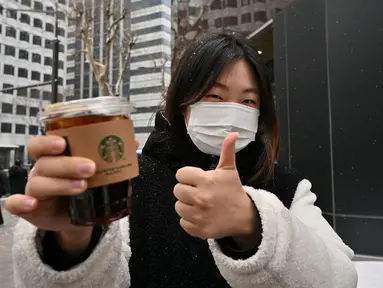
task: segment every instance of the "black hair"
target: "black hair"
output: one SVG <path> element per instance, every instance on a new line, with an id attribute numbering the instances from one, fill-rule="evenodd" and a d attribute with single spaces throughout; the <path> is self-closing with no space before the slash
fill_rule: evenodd
<path id="1" fill-rule="evenodd" d="M 259 170 L 255 176 L 265 175 L 267 180 L 273 177 L 274 171 L 274 164 L 277 159 L 279 150 L 279 127 L 276 115 L 276 111 L 269 80 L 257 50 L 253 43 L 241 33 L 233 31 L 222 32 L 205 35 L 196 41 L 186 49 L 172 75 L 171 82 L 168 89 L 165 101 L 165 116 L 177 133 L 185 133 L 185 127 L 183 113 L 186 107 L 201 100 L 214 85 L 223 70 L 238 61 L 245 60 L 251 67 L 256 75 L 256 79 L 260 93 L 260 110 L 259 129 L 257 136 L 261 141 L 264 146 L 263 155 L 259 155 L 258 165 Z"/>

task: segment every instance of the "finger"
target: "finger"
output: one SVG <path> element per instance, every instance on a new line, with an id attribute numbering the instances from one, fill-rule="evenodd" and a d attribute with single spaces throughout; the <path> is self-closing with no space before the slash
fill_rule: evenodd
<path id="1" fill-rule="evenodd" d="M 94 162 L 88 159 L 80 157 L 56 156 L 51 157 L 43 157 L 39 159 L 36 163 L 34 167 L 33 175 L 45 176 L 46 177 L 69 178 L 75 178 L 79 179 L 88 178 L 94 175 L 96 168 L 96 166 Z"/>
<path id="2" fill-rule="evenodd" d="M 225 139 L 223 143 L 221 151 L 219 164 L 217 165 L 217 169 L 236 169 L 235 144 L 238 137 L 238 133 L 229 133 L 229 134 Z"/>
<path id="3" fill-rule="evenodd" d="M 208 239 L 204 237 L 203 237 L 200 230 L 197 225 L 186 220 L 182 218 L 180 220 L 180 225 L 185 231 L 186 232 L 190 235 L 194 237 L 197 237 L 204 240 Z"/>
<path id="4" fill-rule="evenodd" d="M 7 198 L 5 202 L 5 209 L 9 211 L 11 213 L 15 215 L 21 215 L 25 213 L 29 213 L 34 211 L 36 209 L 37 205 L 38 202 L 36 198 L 20 194 L 16 194 Z"/>
<path id="5" fill-rule="evenodd" d="M 178 215 L 185 220 L 186 220 L 192 223 L 196 223 L 198 221 L 197 217 L 194 216 L 197 215 L 196 210 L 196 208 L 190 205 L 188 205 L 179 201 L 177 201 L 175 205 L 175 209 Z"/>
<path id="6" fill-rule="evenodd" d="M 205 182 L 206 180 L 206 172 L 199 168 L 193 167 L 186 167 L 179 169 L 176 174 L 176 178 L 180 183 L 197 187 L 200 184 Z"/>
<path id="7" fill-rule="evenodd" d="M 40 158 L 42 156 L 47 155 L 45 156 L 52 155 L 58 155 L 64 152 L 66 146 L 66 142 L 65 141 L 62 137 L 56 136 L 37 136 L 32 138 L 29 142 L 27 147 L 29 155 L 33 158 L 36 159 Z"/>
<path id="8" fill-rule="evenodd" d="M 81 193 L 85 191 L 87 187 L 87 183 L 86 180 L 74 179 L 75 180 L 47 177 L 35 176 L 30 178 L 27 184 L 26 189 L 26 195 L 39 199 L 44 199 L 57 196 L 76 195 Z"/>
<path id="9" fill-rule="evenodd" d="M 190 205 L 194 205 L 195 203 L 194 197 L 197 193 L 197 188 L 187 185 L 179 183 L 174 187 L 173 193 L 174 195 L 177 199 L 178 200 L 186 204 Z"/>

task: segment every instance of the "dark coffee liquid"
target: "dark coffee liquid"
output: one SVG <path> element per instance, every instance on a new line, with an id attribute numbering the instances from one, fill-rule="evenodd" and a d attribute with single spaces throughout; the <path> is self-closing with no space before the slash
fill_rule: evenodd
<path id="1" fill-rule="evenodd" d="M 114 221 L 129 215 L 130 211 L 130 205 L 131 189 L 130 180 L 126 180 L 121 182 L 88 189 L 82 194 L 75 196 L 63 197 L 63 203 L 67 200 L 70 220 L 73 225 L 86 226 L 100 225 Z M 120 119 L 126 119 L 129 117 L 123 116 L 101 116 L 94 115 L 90 116 L 70 118 L 63 118 L 54 120 L 47 123 L 46 124 L 47 131 L 50 131 L 91 124 Z M 71 157 L 70 148 L 70 144 L 67 140 L 67 149 L 63 154 Z"/>
<path id="2" fill-rule="evenodd" d="M 130 208 L 129 204 L 130 200 L 128 194 L 130 187 L 130 181 L 128 180 L 122 182 L 88 189 L 88 190 L 80 195 L 69 197 L 69 212 L 72 225 L 92 226 L 107 223 L 127 216 L 130 212 Z"/>

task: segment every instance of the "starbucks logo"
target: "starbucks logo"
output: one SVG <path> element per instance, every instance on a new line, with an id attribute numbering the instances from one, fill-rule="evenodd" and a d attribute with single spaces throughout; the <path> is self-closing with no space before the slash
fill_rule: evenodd
<path id="1" fill-rule="evenodd" d="M 124 155 L 124 143 L 121 138 L 118 137 L 114 135 L 110 135 L 101 140 L 101 141 L 98 147 L 98 151 L 101 158 L 106 162 L 111 163 L 116 162 L 122 159 Z"/>

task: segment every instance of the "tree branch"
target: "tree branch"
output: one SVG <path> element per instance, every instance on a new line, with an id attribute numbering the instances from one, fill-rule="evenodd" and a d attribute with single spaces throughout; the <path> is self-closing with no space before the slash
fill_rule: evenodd
<path id="1" fill-rule="evenodd" d="M 130 60 L 131 55 L 131 51 L 136 42 L 136 37 L 133 33 L 129 33 L 125 32 L 124 38 L 121 44 L 120 51 L 120 55 L 123 61 L 122 69 L 121 70 L 119 75 L 118 80 L 116 83 L 115 89 L 116 93 L 119 93 L 120 87 L 121 85 Z"/>

